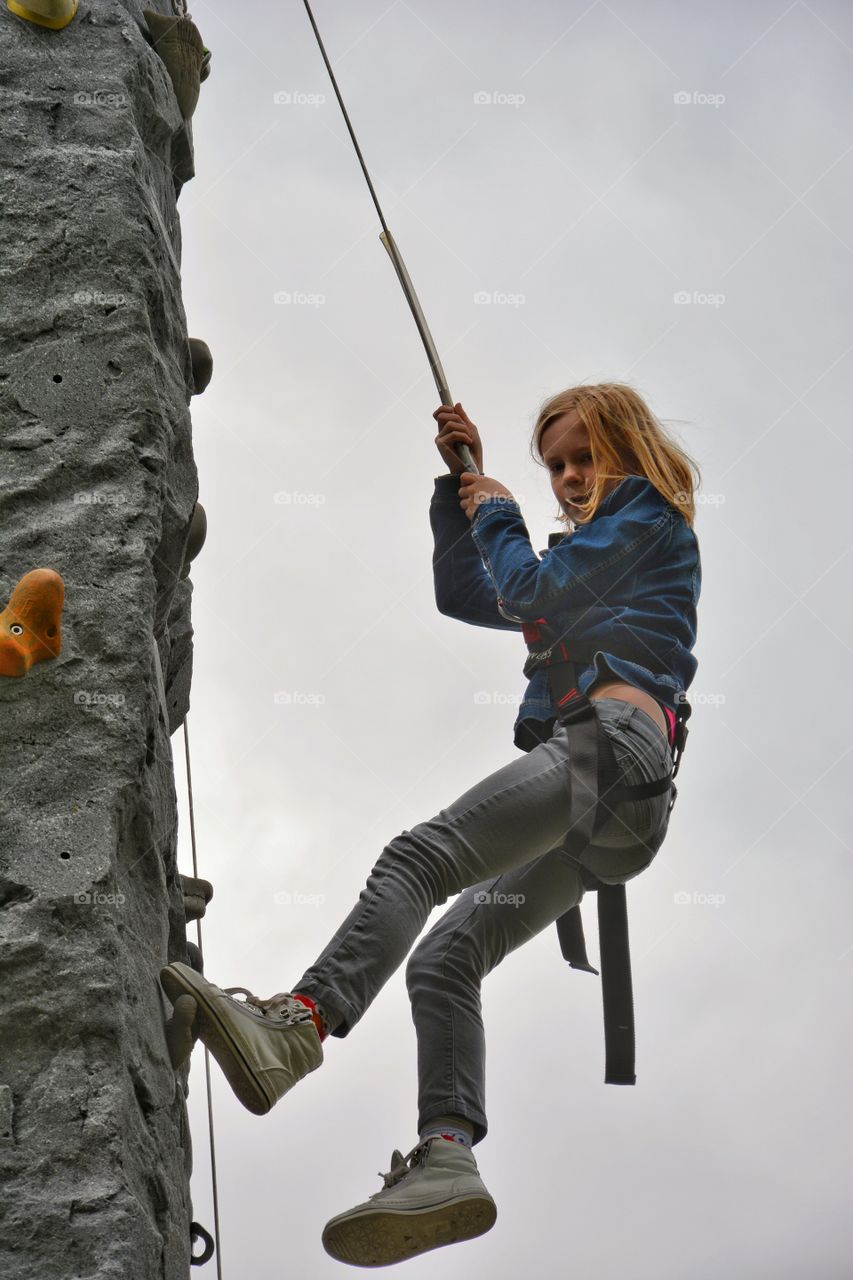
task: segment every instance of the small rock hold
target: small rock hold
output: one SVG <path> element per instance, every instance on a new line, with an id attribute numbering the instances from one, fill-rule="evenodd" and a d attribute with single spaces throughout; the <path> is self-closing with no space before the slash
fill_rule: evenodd
<path id="1" fill-rule="evenodd" d="M 195 559 L 204 544 L 207 533 L 207 525 L 206 514 L 202 505 L 197 502 L 193 510 L 187 544 L 184 556 L 184 560 L 180 575 L 181 580 L 186 578 L 190 571 L 191 562 Z"/>
<path id="2" fill-rule="evenodd" d="M 204 341 L 198 338 L 188 338 L 192 363 L 193 385 L 193 394 L 199 395 L 205 390 L 211 379 L 213 368 L 212 355 L 208 346 Z"/>
<path id="3" fill-rule="evenodd" d="M 0 1144 L 14 1142 L 14 1128 L 13 1121 L 14 1117 L 12 1089 L 6 1085 L 0 1085 Z"/>

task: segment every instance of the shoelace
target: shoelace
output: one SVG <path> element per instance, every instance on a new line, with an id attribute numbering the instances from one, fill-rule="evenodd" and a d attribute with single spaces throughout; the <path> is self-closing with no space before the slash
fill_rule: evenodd
<path id="1" fill-rule="evenodd" d="M 288 993 L 281 993 L 265 999 L 258 998 L 248 989 L 240 987 L 222 988 L 225 993 L 233 998 L 237 994 L 245 995 L 245 1001 L 236 1002 L 263 1016 L 294 1024 L 312 1021 L 311 1009 Z"/>
<path id="2" fill-rule="evenodd" d="M 412 1170 L 423 1162 L 423 1157 L 429 1145 L 436 1138 L 429 1138 L 417 1145 L 405 1158 L 400 1151 L 396 1149 L 392 1152 L 391 1169 L 388 1173 L 376 1172 L 383 1178 L 385 1189 L 393 1186 L 409 1174 Z"/>

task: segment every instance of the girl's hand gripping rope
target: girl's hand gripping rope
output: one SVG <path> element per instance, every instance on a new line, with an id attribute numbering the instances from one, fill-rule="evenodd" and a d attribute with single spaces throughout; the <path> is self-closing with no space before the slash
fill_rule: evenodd
<path id="1" fill-rule="evenodd" d="M 469 519 L 472 519 L 478 505 L 487 498 L 500 494 L 513 501 L 513 495 L 499 482 L 489 477 L 466 471 L 464 464 L 455 451 L 455 444 L 460 441 L 469 447 L 476 466 L 482 470 L 483 464 L 483 449 L 478 430 L 465 411 L 461 402 L 452 407 L 440 405 L 432 415 L 438 421 L 440 429 L 434 441 L 451 474 L 460 476 L 460 503 Z"/>
<path id="2" fill-rule="evenodd" d="M 456 442 L 466 444 L 469 448 L 476 465 L 482 472 L 483 464 L 483 448 L 476 425 L 470 420 L 461 403 L 451 407 L 441 405 L 433 414 L 440 427 L 439 433 L 435 438 L 436 445 L 451 474 L 460 475 L 465 469 L 465 465 L 455 450 Z"/>

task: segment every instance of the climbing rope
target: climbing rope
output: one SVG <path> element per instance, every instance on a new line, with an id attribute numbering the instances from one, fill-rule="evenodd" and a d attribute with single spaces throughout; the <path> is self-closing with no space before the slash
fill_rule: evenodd
<path id="1" fill-rule="evenodd" d="M 425 349 L 437 390 L 442 404 L 452 407 L 454 403 L 435 343 L 433 339 L 401 254 L 387 224 L 329 59 L 308 0 L 303 0 L 305 8 L 366 182 L 383 230 L 380 236 L 380 240 L 391 259 Z M 467 445 L 459 441 L 454 444 L 454 450 L 463 461 L 467 470 L 475 474 L 481 474 Z"/>
<path id="2" fill-rule="evenodd" d="M 205 1044 L 204 1052 L 211 1174 L 214 1227 L 215 1253 L 217 1280 L 222 1280 L 219 1208 L 211 1082 L 210 1060 L 209 1052 Z M 185 714 L 183 725 L 192 857 L 194 878 L 198 879 L 198 868 L 190 753 L 187 718 Z M 201 918 L 196 919 L 197 943 L 203 961 L 204 955 L 202 941 Z"/>
<path id="3" fill-rule="evenodd" d="M 212 1194 L 214 1221 L 214 1233 L 217 1280 L 222 1280 L 220 1246 L 219 1206 L 209 1052 L 204 1045 L 206 1090 L 211 1170 Z M 186 774 L 193 870 L 194 879 L 198 879 L 197 843 L 195 829 L 190 751 L 187 718 L 185 714 L 183 722 Z M 170 737 L 170 723 L 161 658 L 156 637 L 152 634 L 152 643 L 159 703 L 166 734 Z M 203 948 L 200 916 L 196 920 L 197 944 L 203 967 Z M 203 1255 L 196 1259 L 196 1264 L 208 1259 Z"/>

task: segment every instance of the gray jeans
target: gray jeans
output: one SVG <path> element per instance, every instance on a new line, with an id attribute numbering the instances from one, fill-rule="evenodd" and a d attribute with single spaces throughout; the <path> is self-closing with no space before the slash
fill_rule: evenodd
<path id="1" fill-rule="evenodd" d="M 355 905 L 313 965 L 292 988 L 319 1000 L 329 1015 L 333 1036 L 344 1038 L 410 952 L 433 909 L 455 894 L 456 901 L 412 951 L 405 973 L 418 1042 L 419 1128 L 439 1115 L 462 1115 L 474 1125 L 474 1144 L 485 1138 L 485 1043 L 481 1009 L 481 980 L 508 954 L 547 927 L 584 897 L 585 868 L 603 879 L 621 883 L 647 868 L 666 835 L 669 794 L 617 806 L 579 864 L 561 848 L 572 819 L 569 810 L 570 754 L 567 729 L 558 725 L 552 737 L 475 785 L 433 818 L 399 834 L 385 847 Z M 671 771 L 672 759 L 667 739 L 646 712 L 620 699 L 600 699 L 592 701 L 626 783 L 649 781 Z"/>

